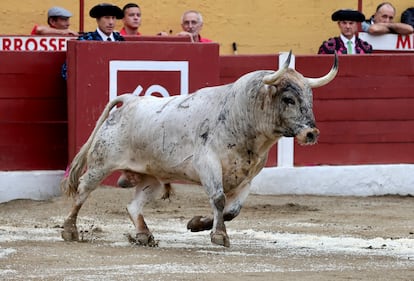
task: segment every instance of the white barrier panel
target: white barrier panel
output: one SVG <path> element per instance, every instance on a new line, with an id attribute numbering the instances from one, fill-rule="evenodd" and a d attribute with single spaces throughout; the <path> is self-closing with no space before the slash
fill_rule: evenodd
<path id="1" fill-rule="evenodd" d="M 284 195 L 282 194 L 311 195 L 338 196 L 369 196 L 393 194 L 394 195 L 414 195 L 414 165 L 408 164 L 401 164 L 397 165 L 363 165 L 341 166 L 319 166 L 287 168 L 264 168 L 253 180 L 251 186 L 252 193 L 261 194 Z"/>
<path id="2" fill-rule="evenodd" d="M 0 203 L 10 201 L 16 199 L 23 199 L 44 200 L 61 195 L 60 187 L 59 185 L 65 171 L 51 171 L 16 171 L 0 172 Z"/>
<path id="3" fill-rule="evenodd" d="M 283 137 L 278 141 L 277 146 L 277 166 L 280 167 L 293 167 L 294 163 L 294 138 L 288 137 Z M 282 52 L 280 53 L 279 54 L 279 68 L 283 65 L 287 58 L 289 53 L 287 52 Z M 289 67 L 293 69 L 295 68 L 295 59 L 294 55 L 292 55 Z"/>
<path id="4" fill-rule="evenodd" d="M 376 36 L 368 34 L 369 33 L 360 32 L 358 36 L 363 40 L 368 42 L 373 46 L 373 50 L 390 51 L 414 51 L 414 34 L 407 35 L 391 34 L 378 35 Z"/>
<path id="5" fill-rule="evenodd" d="M 251 192 L 256 194 L 279 195 L 307 195 L 330 196 L 363 196 L 398 195 L 414 195 L 414 165 L 408 164 L 400 164 L 398 165 L 363 165 L 341 166 L 328 166 L 264 168 L 253 180 L 251 186 Z M 46 200 L 61 195 L 59 184 L 65 171 L 20 171 L 16 172 L 0 172 L 0 203 L 16 199 Z"/>

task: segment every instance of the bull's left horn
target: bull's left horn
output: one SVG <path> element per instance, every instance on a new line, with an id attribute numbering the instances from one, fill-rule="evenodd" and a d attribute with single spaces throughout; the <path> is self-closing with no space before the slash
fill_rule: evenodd
<path id="1" fill-rule="evenodd" d="M 267 75 L 264 78 L 263 76 L 263 81 L 264 83 L 269 85 L 273 85 L 278 78 L 288 69 L 290 62 L 292 53 L 291 49 L 286 60 L 282 67 L 279 68 L 275 73 Z"/>
<path id="2" fill-rule="evenodd" d="M 320 87 L 327 84 L 334 79 L 338 71 L 338 56 L 336 52 L 335 53 L 335 57 L 334 64 L 329 73 L 322 77 L 318 78 L 305 78 L 311 88 L 315 88 Z"/>

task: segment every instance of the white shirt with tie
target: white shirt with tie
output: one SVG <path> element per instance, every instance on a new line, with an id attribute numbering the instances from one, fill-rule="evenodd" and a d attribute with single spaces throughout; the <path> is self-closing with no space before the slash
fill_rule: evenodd
<path id="1" fill-rule="evenodd" d="M 355 51 L 355 41 L 356 37 L 354 36 L 350 39 L 346 38 L 345 36 L 341 34 L 340 37 L 344 44 L 344 45 L 347 49 L 348 51 L 348 41 L 351 41 L 351 49 L 352 53 L 347 52 L 349 53 L 347 54 L 353 54 L 357 53 Z"/>
<path id="2" fill-rule="evenodd" d="M 109 34 L 111 35 L 109 36 L 104 33 L 98 28 L 97 29 L 98 34 L 102 37 L 103 41 L 115 41 L 113 34 L 114 33 Z"/>

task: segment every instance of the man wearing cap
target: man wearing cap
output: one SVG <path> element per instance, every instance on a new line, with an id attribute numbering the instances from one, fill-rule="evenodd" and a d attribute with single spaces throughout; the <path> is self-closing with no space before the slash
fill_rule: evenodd
<path id="1" fill-rule="evenodd" d="M 78 36 L 78 32 L 69 29 L 70 23 L 70 17 L 73 15 L 69 11 L 61 7 L 53 7 L 48 10 L 48 16 L 47 21 L 49 26 L 35 25 L 31 31 L 31 35 L 71 35 Z"/>
<path id="2" fill-rule="evenodd" d="M 95 6 L 90 10 L 89 14 L 91 17 L 96 19 L 98 27 L 95 31 L 86 33 L 78 37 L 78 40 L 85 40 L 108 41 L 123 41 L 125 40 L 119 33 L 114 31 L 117 19 L 122 19 L 124 15 L 122 10 L 118 6 L 106 3 L 102 3 Z"/>
<path id="3" fill-rule="evenodd" d="M 335 51 L 339 54 L 361 54 L 372 53 L 372 46 L 368 42 L 364 41 L 357 37 L 357 32 L 358 28 L 357 23 L 365 20 L 365 16 L 360 12 L 356 10 L 347 9 L 343 9 L 335 12 L 331 15 L 332 21 L 337 21 L 341 34 L 337 37 L 331 38 L 328 40 L 323 42 L 319 49 L 318 54 L 333 54 Z"/>

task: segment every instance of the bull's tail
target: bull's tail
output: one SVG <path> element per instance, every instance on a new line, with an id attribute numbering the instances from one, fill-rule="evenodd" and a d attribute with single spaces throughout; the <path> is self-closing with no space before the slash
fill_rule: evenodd
<path id="1" fill-rule="evenodd" d="M 99 129 L 107 118 L 110 112 L 117 104 L 122 103 L 122 104 L 135 97 L 130 94 L 125 94 L 115 98 L 107 104 L 104 110 L 99 118 L 93 131 L 89 137 L 86 143 L 82 146 L 80 150 L 74 158 L 68 169 L 67 173 L 62 180 L 60 185 L 62 192 L 68 196 L 76 195 L 79 183 L 79 179 L 83 173 L 86 168 L 88 152 L 97 133 Z"/>

